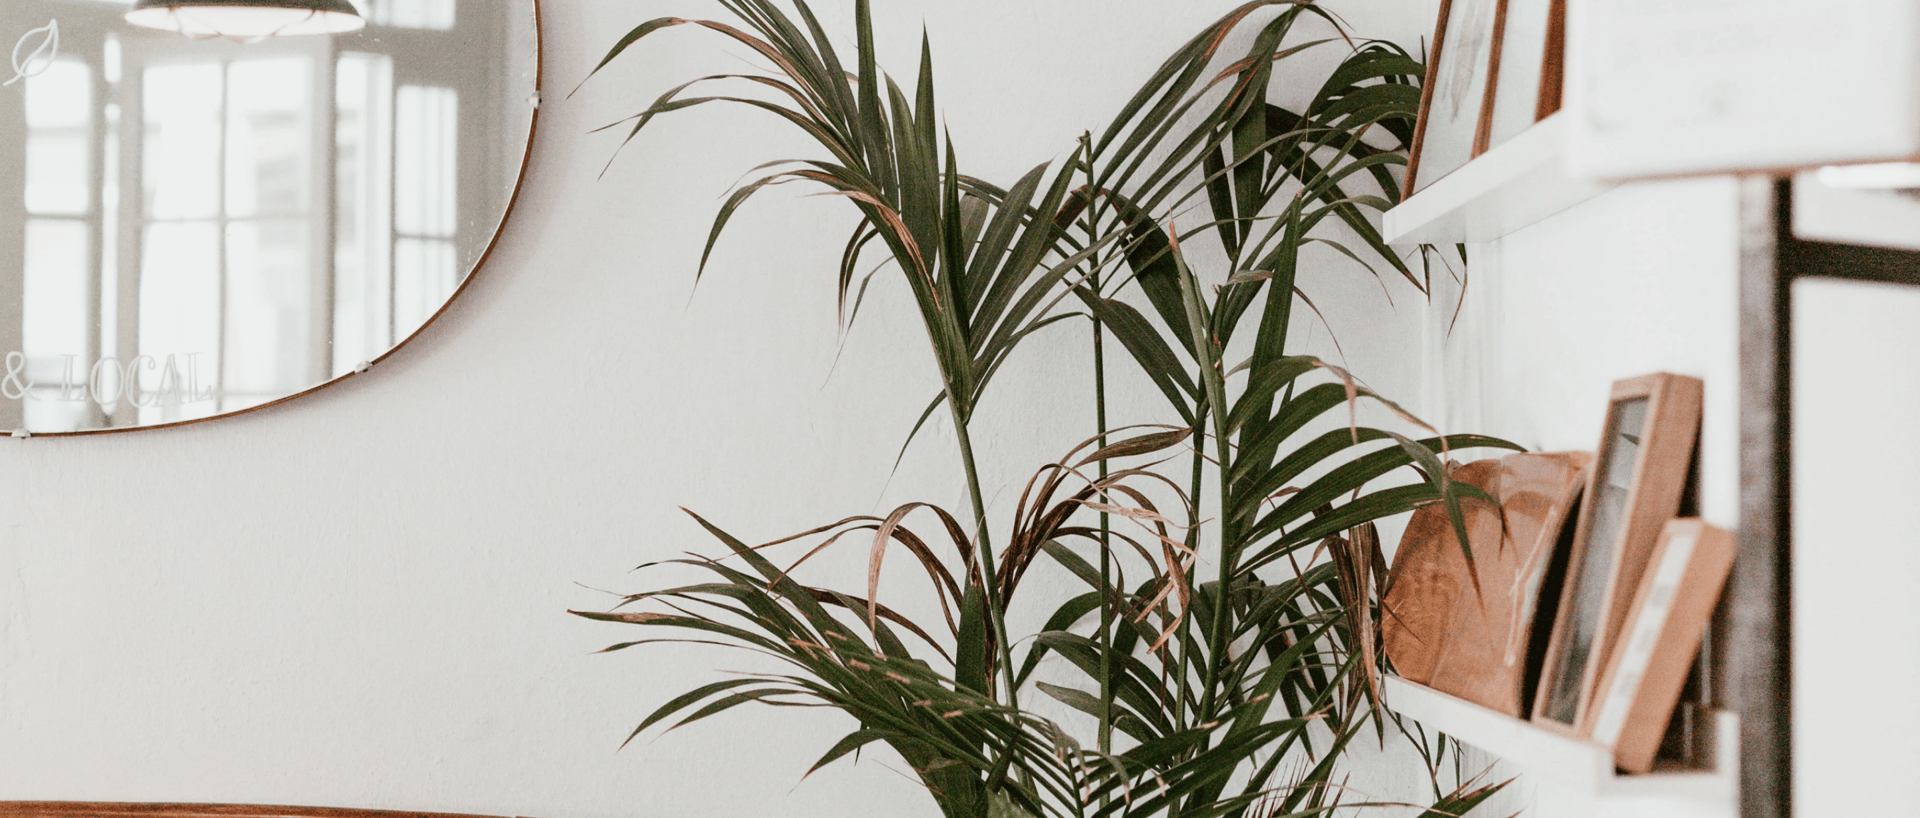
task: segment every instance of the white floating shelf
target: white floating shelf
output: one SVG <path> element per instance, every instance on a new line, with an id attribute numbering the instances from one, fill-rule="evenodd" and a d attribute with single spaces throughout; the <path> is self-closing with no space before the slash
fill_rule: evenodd
<path id="1" fill-rule="evenodd" d="M 1596 806 L 1634 807 L 1636 815 L 1659 813 L 1684 816 L 1733 815 L 1738 809 L 1738 724 L 1736 714 L 1718 710 L 1711 722 L 1714 771 L 1661 771 L 1640 775 L 1616 774 L 1611 751 L 1597 744 L 1561 735 L 1525 721 L 1397 677 L 1385 676 L 1384 706 L 1427 727 L 1501 758 L 1536 784 L 1549 784 Z"/>
<path id="2" fill-rule="evenodd" d="M 1388 244 L 1445 244 L 1492 241 L 1580 203 L 1607 189 L 1609 184 L 1572 178 L 1561 169 L 1566 112 L 1552 115 L 1444 176 L 1383 215 L 1382 232 Z"/>

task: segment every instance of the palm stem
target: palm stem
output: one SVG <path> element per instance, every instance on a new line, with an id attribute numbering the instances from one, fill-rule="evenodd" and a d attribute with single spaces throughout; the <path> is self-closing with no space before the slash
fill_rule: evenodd
<path id="1" fill-rule="evenodd" d="M 974 452 L 968 431 L 968 419 L 960 412 L 958 399 L 950 394 L 949 402 L 976 525 L 976 557 L 980 565 L 988 618 L 994 633 L 1005 692 L 1003 700 L 1010 707 L 1018 707 L 1014 671 L 1002 610 L 1003 601 L 999 593 L 994 551 L 991 545 L 982 489 L 976 466 Z"/>
<path id="2" fill-rule="evenodd" d="M 1099 515 L 1100 586 L 1100 710 L 1097 742 L 1101 753 L 1111 753 L 1113 725 L 1112 720 L 1113 691 L 1111 682 L 1113 645 L 1113 597 L 1108 591 L 1113 587 L 1110 515 L 1103 510 Z M 1097 313 L 1092 316 L 1092 331 L 1096 426 L 1098 438 L 1097 449 L 1107 446 L 1108 428 L 1103 340 L 1104 324 Z M 1087 156 L 1085 167 L 1088 179 L 1086 221 L 1089 244 L 1096 246 L 1100 220 L 1097 178 L 1094 170 L 1090 132 L 1081 137 Z M 1090 258 L 1086 285 L 1097 297 L 1101 297 L 1100 256 L 1097 248 Z M 1099 481 L 1104 485 L 1109 475 L 1109 462 L 1103 458 L 1098 465 Z M 1099 500 L 1103 503 L 1112 502 L 1103 493 Z"/>
<path id="3" fill-rule="evenodd" d="M 1218 505 L 1221 524 L 1219 577 L 1214 604 L 1212 628 L 1209 636 L 1201 706 L 1196 715 L 1201 720 L 1212 720 L 1220 666 L 1225 659 L 1230 603 L 1230 584 L 1236 570 L 1234 558 L 1238 550 L 1232 546 L 1236 533 L 1232 530 L 1228 498 L 1231 452 L 1227 420 L 1224 373 L 1220 360 L 1220 351 L 1210 333 L 1200 284 L 1176 248 L 1172 255 L 1177 270 L 1194 357 L 1200 366 L 1201 383 L 1210 403 L 1218 408 L 1213 414 L 1214 436 L 1220 485 Z"/>
<path id="4" fill-rule="evenodd" d="M 1207 435 L 1205 429 L 1207 406 L 1203 400 L 1196 404 L 1196 415 L 1194 427 L 1194 454 L 1192 460 L 1190 495 L 1193 510 L 1185 541 L 1188 551 L 1197 554 L 1199 547 L 1199 508 L 1202 501 L 1204 484 L 1204 448 Z M 1192 676 L 1189 670 L 1195 659 L 1193 653 L 1191 605 L 1185 610 L 1179 623 L 1181 630 L 1181 656 L 1176 666 L 1179 670 L 1178 691 L 1174 704 L 1174 723 L 1181 728 L 1188 726 L 1183 720 L 1186 715 L 1185 705 L 1190 691 Z"/>

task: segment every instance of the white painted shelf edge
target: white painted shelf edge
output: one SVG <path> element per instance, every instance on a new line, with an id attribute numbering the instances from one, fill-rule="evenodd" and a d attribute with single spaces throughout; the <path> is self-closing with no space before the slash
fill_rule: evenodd
<path id="1" fill-rule="evenodd" d="M 1491 241 L 1539 221 L 1605 191 L 1610 185 L 1573 178 L 1564 172 L 1562 159 L 1567 112 L 1550 116 L 1443 177 L 1383 214 L 1382 235 L 1389 244 L 1444 244 Z"/>
<path id="2" fill-rule="evenodd" d="M 1738 719 L 1732 712 L 1717 711 L 1712 722 L 1715 770 L 1707 771 L 1657 772 L 1641 775 L 1616 774 L 1611 752 L 1600 745 L 1554 733 L 1525 721 L 1394 676 L 1385 676 L 1384 705 L 1394 712 L 1503 759 L 1517 769 L 1566 790 L 1591 796 L 1597 803 L 1617 799 L 1654 799 L 1696 803 L 1711 808 L 1737 805 Z"/>

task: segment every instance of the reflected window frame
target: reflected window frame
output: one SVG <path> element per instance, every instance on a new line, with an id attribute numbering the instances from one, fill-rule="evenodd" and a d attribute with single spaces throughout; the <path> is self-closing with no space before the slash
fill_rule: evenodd
<path id="1" fill-rule="evenodd" d="M 244 46 L 258 53 L 282 49 L 317 48 L 314 119 L 331 127 L 338 116 L 335 80 L 342 59 L 371 55 L 392 61 L 392 87 L 443 91 L 455 99 L 454 152 L 457 156 L 451 186 L 455 230 L 468 246 L 439 253 L 433 290 L 403 309 L 390 264 L 405 243 L 453 241 L 438 231 L 400 230 L 391 225 L 393 190 L 386 190 L 387 231 L 368 240 L 385 246 L 387 294 L 361 322 L 379 325 L 345 345 L 338 287 L 340 238 L 330 202 L 338 190 L 335 150 L 319 150 L 307 208 L 312 223 L 307 277 L 314 293 L 305 328 L 310 337 L 305 374 L 294 383 L 246 396 L 226 387 L 226 349 L 214 350 L 199 372 L 224 399 L 200 410 L 155 411 L 124 401 L 88 406 L 87 416 L 25 423 L 23 401 L 14 401 L 16 417 L 0 421 L 40 431 L 62 431 L 163 423 L 231 412 L 297 393 L 345 374 L 404 341 L 454 293 L 492 237 L 502 212 L 499 201 L 459 193 L 493 186 L 498 161 L 508 159 L 518 177 L 522 144 L 501 144 L 498 127 L 467 127 L 468 108 L 479 110 L 502 100 L 511 81 L 506 67 L 462 64 L 444 43 L 493 36 L 505 48 L 513 3 L 463 4 L 444 28 L 382 25 L 403 16 L 397 4 L 384 12 L 376 1 L 367 30 L 342 37 L 288 39 Z M 32 18 L 44 12 L 65 21 L 86 21 L 63 26 L 63 55 L 79 56 L 90 67 L 95 88 L 89 195 L 94 203 L 83 217 L 88 229 L 87 315 L 93 316 L 78 358 L 132 361 L 142 354 L 137 316 L 146 228 L 152 221 L 143 205 L 145 186 L 140 159 L 144 132 L 135 90 L 143 71 L 164 53 L 191 52 L 206 43 L 144 35 L 119 24 L 120 6 L 98 0 L 9 0 L 11 18 Z M 53 373 L 43 361 L 40 374 L 58 390 L 72 391 L 69 372 Z M 232 217 L 221 212 L 221 253 L 227 255 Z M 0 239 L 0 266 L 25 251 Z M 224 315 L 215 323 L 225 346 L 230 322 Z M 119 39 L 118 48 L 108 46 L 100 32 L 113 32 Z M 334 145 L 337 134 L 315 128 L 327 145 Z M 443 0 L 402 0 L 431 6 Z"/>

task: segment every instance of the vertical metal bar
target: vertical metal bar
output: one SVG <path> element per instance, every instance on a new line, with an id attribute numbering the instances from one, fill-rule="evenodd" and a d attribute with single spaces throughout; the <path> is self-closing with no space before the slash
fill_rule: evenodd
<path id="1" fill-rule="evenodd" d="M 1790 385 L 1792 244 L 1791 180 L 1752 175 L 1740 182 L 1739 334 L 1740 354 L 1740 506 L 1739 549 L 1728 588 L 1728 641 L 1726 686 L 1728 697 L 1740 716 L 1740 806 L 1742 818 L 1787 818 L 1792 814 L 1790 630 L 1791 623 L 1790 564 Z"/>

